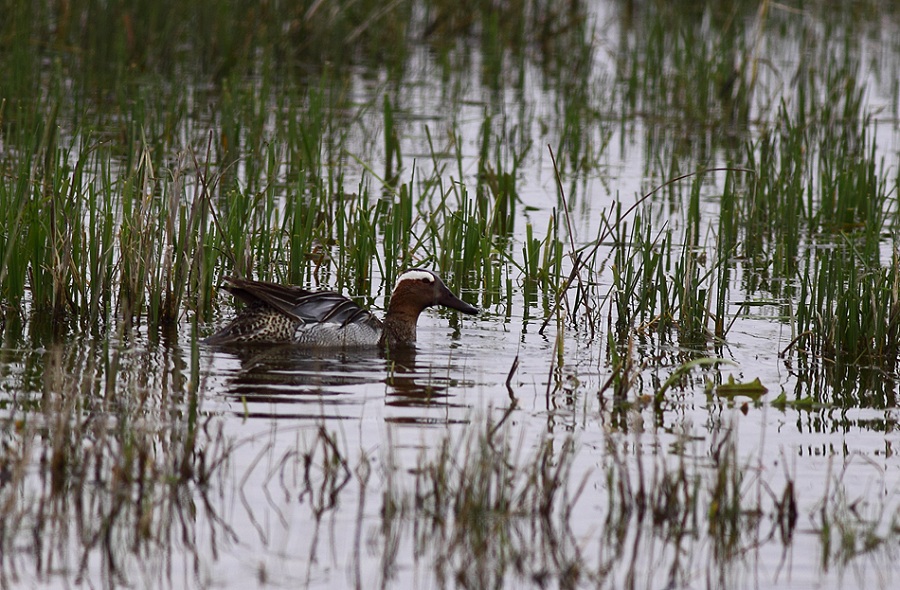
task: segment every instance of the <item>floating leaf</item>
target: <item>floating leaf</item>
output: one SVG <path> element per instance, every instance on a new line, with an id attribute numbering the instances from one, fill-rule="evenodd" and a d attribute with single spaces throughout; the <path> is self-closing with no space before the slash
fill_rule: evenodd
<path id="1" fill-rule="evenodd" d="M 735 381 L 733 376 L 729 375 L 727 383 L 723 383 L 715 388 L 716 395 L 726 398 L 731 399 L 737 396 L 744 396 L 757 400 L 769 391 L 762 385 L 759 377 L 748 383 L 740 383 Z"/>
<path id="2" fill-rule="evenodd" d="M 810 396 L 805 397 L 793 400 L 788 400 L 785 393 L 783 391 L 777 398 L 772 401 L 772 405 L 782 410 L 788 407 L 801 410 L 813 410 L 815 403 L 814 399 Z"/>

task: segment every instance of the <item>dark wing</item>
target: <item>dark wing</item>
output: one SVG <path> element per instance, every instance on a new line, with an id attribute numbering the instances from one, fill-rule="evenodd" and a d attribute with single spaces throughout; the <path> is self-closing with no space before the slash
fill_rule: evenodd
<path id="1" fill-rule="evenodd" d="M 232 294 L 252 306 L 264 305 L 275 309 L 298 322 L 307 323 L 334 323 L 344 326 L 351 323 L 366 323 L 378 328 L 382 323 L 370 312 L 362 308 L 351 300 L 337 293 L 328 291 L 311 292 L 296 286 L 286 286 L 275 283 L 233 278 L 225 279 L 231 284 L 225 286 Z"/>

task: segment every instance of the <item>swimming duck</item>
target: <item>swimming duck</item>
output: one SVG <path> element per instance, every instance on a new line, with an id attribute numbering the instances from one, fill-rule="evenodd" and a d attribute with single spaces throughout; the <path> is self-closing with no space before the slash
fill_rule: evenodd
<path id="1" fill-rule="evenodd" d="M 416 325 L 420 312 L 430 306 L 441 305 L 469 314 L 478 314 L 477 308 L 461 300 L 448 289 L 438 275 L 428 270 L 416 268 L 405 271 L 398 277 L 384 320 L 380 320 L 373 314 L 342 295 L 331 291 L 311 292 L 299 287 L 232 277 L 225 280 L 229 283 L 224 288 L 249 305 L 230 324 L 207 339 L 207 343 L 217 345 L 247 343 L 293 343 L 314 347 L 397 347 L 414 345 L 416 338 Z"/>

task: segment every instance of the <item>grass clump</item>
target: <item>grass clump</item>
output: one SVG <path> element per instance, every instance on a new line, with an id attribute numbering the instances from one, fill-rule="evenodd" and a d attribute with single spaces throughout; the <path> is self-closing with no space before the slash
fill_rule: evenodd
<path id="1" fill-rule="evenodd" d="M 635 213 L 632 223 L 623 218 L 620 207 L 616 209 L 614 254 L 613 273 L 613 306 L 609 312 L 615 311 L 615 326 L 620 337 L 627 339 L 628 332 L 633 330 L 642 335 L 656 335 L 662 344 L 676 339 L 682 346 L 703 348 L 712 338 L 724 339 L 729 325 L 726 320 L 730 302 L 731 274 L 731 256 L 736 246 L 738 223 L 731 214 L 719 216 L 716 241 L 712 246 L 700 243 L 701 216 L 699 210 L 700 185 L 698 180 L 692 187 L 682 244 L 676 242 L 677 233 L 671 229 L 658 230 L 649 207 Z M 722 199 L 723 209 L 733 209 L 737 190 L 732 173 L 746 170 L 729 170 Z"/>
<path id="2" fill-rule="evenodd" d="M 674 452 L 645 453 L 647 445 L 660 450 L 659 440 L 645 441 L 641 433 L 611 435 L 603 449 L 584 449 L 570 436 L 561 441 L 544 440 L 527 451 L 501 422 L 486 421 L 458 438 L 450 433 L 420 455 L 407 474 L 394 456 L 384 462 L 386 483 L 382 503 L 380 533 L 383 583 L 403 577 L 399 564 L 411 560 L 420 569 L 414 576 L 421 582 L 423 574 L 439 587 L 491 587 L 523 583 L 573 588 L 588 585 L 601 588 L 688 585 L 700 572 L 717 587 L 735 585 L 755 553 L 769 547 L 786 551 L 796 541 L 802 515 L 797 511 L 802 498 L 793 479 L 762 474 L 757 458 L 741 459 L 735 433 L 724 429 L 703 442 L 688 436 L 671 441 Z M 885 526 L 891 515 L 889 504 L 875 506 L 866 521 L 881 528 L 852 525 L 852 511 L 839 498 L 845 487 L 835 480 L 836 490 L 823 490 L 821 518 L 826 525 L 818 547 L 829 555 L 834 555 L 833 534 L 838 533 L 849 564 L 860 551 L 878 551 L 897 536 Z M 582 491 L 593 488 L 604 500 L 585 506 Z"/>
<path id="3" fill-rule="evenodd" d="M 224 273 L 253 274 L 295 283 L 332 282 L 369 296 L 379 275 L 389 283 L 399 267 L 434 263 L 468 289 L 481 285 L 496 302 L 510 281 L 497 261 L 502 259 L 517 218 L 519 167 L 530 146 L 518 148 L 510 166 L 498 140 L 495 161 L 490 163 L 491 116 L 485 126 L 482 158 L 472 199 L 457 187 L 443 187 L 433 207 L 434 176 L 398 189 L 404 162 L 399 125 L 403 99 L 380 96 L 369 104 L 355 104 L 347 65 L 373 62 L 401 81 L 413 39 L 439 43 L 478 31 L 497 43 L 497 60 L 512 52 L 520 62 L 542 43 L 583 43 L 583 8 L 577 3 L 563 10 L 546 3 L 464 6 L 429 3 L 419 12 L 407 1 L 386 7 L 370 2 L 248 8 L 232 4 L 101 6 L 91 0 L 78 0 L 63 7 L 37 4 L 12 7 L 0 30 L 0 62 L 9 73 L 0 102 L 0 128 L 6 148 L 0 162 L 0 212 L 9 230 L 0 235 L 0 292 L 9 306 L 49 314 L 63 331 L 74 325 L 99 333 L 118 321 L 157 328 L 174 325 L 192 310 L 201 322 L 209 318 L 215 282 Z M 383 113 L 385 167 L 380 186 L 366 176 L 344 182 L 348 140 L 358 135 L 359 111 L 378 109 Z M 532 30 L 541 30 L 541 42 L 527 41 Z M 335 281 L 318 275 L 333 272 Z"/>
<path id="4" fill-rule="evenodd" d="M 564 442 L 560 449 L 550 440 L 539 446 L 534 456 L 523 463 L 502 433 L 497 432 L 499 425 L 489 421 L 470 436 L 454 442 L 447 438 L 437 447 L 433 457 L 422 456 L 415 470 L 413 486 L 408 495 L 390 485 L 384 501 L 395 509 L 382 512 L 386 528 L 391 529 L 406 521 L 415 521 L 415 545 L 432 554 L 433 574 L 440 584 L 461 584 L 468 587 L 494 587 L 510 579 L 554 581 L 564 587 L 573 587 L 584 578 L 582 559 L 568 521 L 581 489 L 570 489 L 574 452 L 573 441 Z"/>
<path id="5" fill-rule="evenodd" d="M 231 532 L 218 520 L 207 494 L 216 489 L 219 472 L 227 463 L 231 448 L 216 422 L 207 420 L 199 410 L 197 363 L 190 370 L 177 355 L 165 360 L 173 367 L 160 384 L 146 370 L 156 359 L 147 359 L 148 354 L 97 344 L 74 348 L 56 343 L 44 353 L 23 352 L 21 380 L 39 375 L 39 391 L 3 403 L 0 494 L 0 578 L 5 586 L 15 585 L 21 574 L 27 579 L 45 579 L 67 572 L 73 579 L 103 579 L 114 585 L 130 585 L 140 578 L 150 583 L 182 584 L 171 569 L 160 565 L 171 561 L 171 549 L 177 546 L 189 562 L 197 552 L 196 538 L 206 534 L 229 539 Z M 19 558 L 23 546 L 32 557 L 34 569 L 22 570 Z M 198 507 L 209 518 L 210 530 L 199 531 L 196 518 Z"/>

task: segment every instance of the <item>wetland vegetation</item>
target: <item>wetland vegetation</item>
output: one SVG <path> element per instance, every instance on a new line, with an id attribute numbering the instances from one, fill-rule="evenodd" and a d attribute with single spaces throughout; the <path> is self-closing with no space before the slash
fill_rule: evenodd
<path id="1" fill-rule="evenodd" d="M 900 13 L 886 0 L 832 3 L 486 0 L 447 0 L 141 3 L 74 1 L 5 3 L 0 28 L 0 538 L 0 587 L 50 587 L 514 587 L 687 588 L 893 586 L 900 561 L 896 400 L 900 328 L 900 172 Z M 454 291 L 484 311 L 475 320 L 440 311 L 423 317 L 416 351 L 217 350 L 201 342 L 236 311 L 217 286 L 233 274 L 344 292 L 380 313 L 398 272 L 411 266 L 433 267 Z"/>

